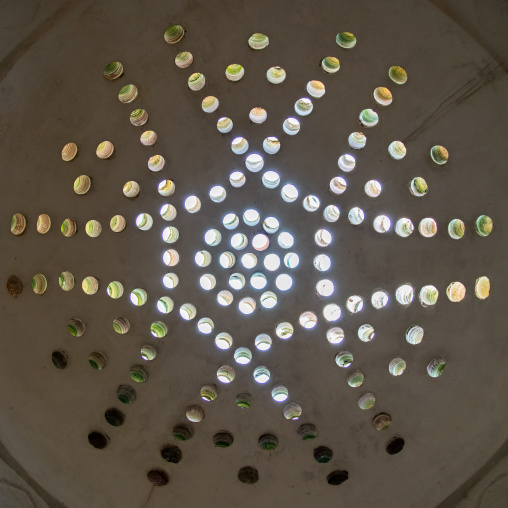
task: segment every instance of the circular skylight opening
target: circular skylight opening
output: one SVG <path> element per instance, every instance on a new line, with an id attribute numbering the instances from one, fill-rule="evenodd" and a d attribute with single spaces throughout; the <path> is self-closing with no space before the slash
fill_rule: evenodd
<path id="1" fill-rule="evenodd" d="M 386 306 L 389 300 L 389 296 L 388 295 L 385 291 L 379 290 L 380 291 L 376 291 L 372 294 L 371 301 L 371 302 L 374 308 L 378 309 L 382 308 Z"/>
<path id="2" fill-rule="evenodd" d="M 335 357 L 336 364 L 340 367 L 343 368 L 349 368 L 352 363 L 354 359 L 353 355 L 351 352 L 347 351 L 342 351 L 338 353 L 337 353 Z"/>
<path id="3" fill-rule="evenodd" d="M 466 289 L 464 285 L 460 282 L 452 282 L 447 288 L 446 293 L 448 297 L 451 302 L 461 302 L 464 298 L 466 293 Z"/>
<path id="4" fill-rule="evenodd" d="M 256 309 L 256 302 L 253 298 L 249 297 L 248 297 L 241 299 L 239 303 L 239 309 L 243 314 L 248 315 L 252 314 Z"/>
<path id="5" fill-rule="evenodd" d="M 336 304 L 327 304 L 323 309 L 323 316 L 328 322 L 332 322 L 336 321 L 340 318 L 341 314 L 341 310 L 339 306 Z"/>
<path id="6" fill-rule="evenodd" d="M 422 287 L 419 294 L 419 298 L 421 303 L 423 307 L 434 305 L 436 304 L 439 294 L 438 289 L 431 285 L 427 285 Z"/>
<path id="7" fill-rule="evenodd" d="M 179 262 L 180 259 L 177 251 L 173 249 L 169 249 L 163 253 L 163 262 L 168 266 L 176 266 Z"/>
<path id="8" fill-rule="evenodd" d="M 436 221 L 432 218 L 425 218 L 420 221 L 418 229 L 421 235 L 428 238 L 433 237 L 437 232 L 437 225 Z"/>
<path id="9" fill-rule="evenodd" d="M 266 75 L 269 82 L 273 84 L 278 84 L 282 83 L 285 79 L 286 78 L 286 74 L 285 70 L 278 66 L 274 66 L 269 69 L 268 70 Z"/>
<path id="10" fill-rule="evenodd" d="M 314 80 L 307 82 L 306 89 L 309 94 L 310 95 L 315 98 L 320 98 L 324 95 L 326 91 L 325 86 L 322 82 L 315 80 Z"/>
<path id="11" fill-rule="evenodd" d="M 290 117 L 286 119 L 283 123 L 283 129 L 286 134 L 291 135 L 295 135 L 299 132 L 300 128 L 300 122 L 295 118 Z"/>
<path id="12" fill-rule="evenodd" d="M 350 313 L 355 313 L 359 312 L 363 309 L 364 303 L 364 301 L 362 297 L 357 295 L 352 295 L 354 296 L 349 297 L 346 303 L 346 307 Z"/>
<path id="13" fill-rule="evenodd" d="M 267 113 L 266 110 L 260 107 L 256 107 L 252 109 L 251 110 L 249 114 L 249 118 L 252 122 L 256 124 L 260 124 L 266 121 L 267 117 Z"/>
<path id="14" fill-rule="evenodd" d="M 256 153 L 252 154 L 250 154 L 246 159 L 245 164 L 247 169 L 252 172 L 259 172 L 264 166 L 264 160 L 262 156 Z"/>
<path id="15" fill-rule="evenodd" d="M 136 225 L 140 230 L 145 231 L 149 230 L 152 226 L 153 225 L 153 221 L 152 216 L 146 213 L 140 213 L 136 218 Z"/>
<path id="16" fill-rule="evenodd" d="M 298 191 L 296 187 L 291 184 L 287 184 L 282 187 L 281 191 L 281 195 L 284 201 L 289 202 L 294 202 L 298 197 Z"/>
<path id="17" fill-rule="evenodd" d="M 349 211 L 348 216 L 348 218 L 351 224 L 356 225 L 358 225 L 362 223 L 365 217 L 364 211 L 360 208 L 358 207 L 354 207 Z"/>
<path id="18" fill-rule="evenodd" d="M 273 154 L 277 153 L 280 149 L 280 142 L 277 137 L 276 137 L 270 136 L 272 137 L 267 137 L 263 142 L 263 148 L 265 152 L 269 154 Z"/>
<path id="19" fill-rule="evenodd" d="M 262 294 L 260 298 L 260 302 L 263 307 L 269 309 L 274 308 L 277 304 L 277 297 L 273 292 L 269 291 L 267 291 Z"/>
<path id="20" fill-rule="evenodd" d="M 245 183 L 246 182 L 246 178 L 244 174 L 240 171 L 235 171 L 230 174 L 230 175 L 229 179 L 232 186 L 236 188 L 242 187 Z"/>
<path id="21" fill-rule="evenodd" d="M 279 290 L 283 291 L 287 291 L 288 290 L 292 287 L 293 281 L 291 276 L 287 274 L 282 274 L 278 275 L 275 281 L 276 286 Z"/>
<path id="22" fill-rule="evenodd" d="M 272 234 L 278 231 L 279 227 L 279 221 L 274 217 L 267 217 L 263 222 L 263 228 L 267 233 Z"/>
<path id="23" fill-rule="evenodd" d="M 330 344 L 340 344 L 344 339 L 344 332 L 342 328 L 338 327 L 333 327 L 327 331 L 326 336 L 327 339 Z"/>
<path id="24" fill-rule="evenodd" d="M 202 288 L 203 289 L 208 291 L 214 288 L 216 284 L 216 279 L 214 275 L 210 274 L 205 274 L 200 277 L 199 282 L 199 283 Z"/>
<path id="25" fill-rule="evenodd" d="M 212 332 L 214 328 L 214 324 L 213 321 L 209 318 L 201 318 L 198 322 L 197 326 L 200 333 L 207 334 L 213 333 Z"/>
<path id="26" fill-rule="evenodd" d="M 411 325 L 406 331 L 406 340 L 409 344 L 416 345 L 420 343 L 423 339 L 424 333 L 424 328 L 419 325 Z"/>
<path id="27" fill-rule="evenodd" d="M 291 248 L 294 244 L 294 236 L 287 232 L 283 232 L 278 235 L 278 242 L 281 248 L 287 249 Z"/>
<path id="28" fill-rule="evenodd" d="M 280 181 L 280 177 L 278 173 L 274 171 L 268 171 L 263 174 L 262 178 L 262 182 L 265 187 L 271 189 L 275 188 L 279 185 Z"/>
<path id="29" fill-rule="evenodd" d="M 204 250 L 200 251 L 198 251 L 195 256 L 195 263 L 200 267 L 204 267 L 209 266 L 212 260 L 212 256 L 211 255 L 208 251 Z"/>
<path id="30" fill-rule="evenodd" d="M 221 241 L 222 237 L 221 233 L 217 230 L 215 229 L 211 229 L 205 232 L 204 238 L 205 242 L 207 245 L 214 246 L 218 245 Z"/>
<path id="31" fill-rule="evenodd" d="M 338 165 L 341 170 L 345 172 L 348 172 L 353 171 L 356 165 L 356 160 L 354 156 L 350 154 L 343 154 L 338 160 Z"/>
<path id="32" fill-rule="evenodd" d="M 378 87 L 373 91 L 373 96 L 376 102 L 379 104 L 383 106 L 387 106 L 391 104 L 392 102 L 392 94 L 389 89 L 388 89 L 384 87 Z"/>
<path id="33" fill-rule="evenodd" d="M 414 298 L 414 288 L 409 284 L 405 284 L 397 288 L 396 293 L 396 299 L 399 303 L 403 305 L 407 305 L 411 304 Z"/>
<path id="34" fill-rule="evenodd" d="M 295 107 L 294 105 L 295 112 L 301 116 L 305 116 L 310 114 L 312 112 L 313 108 L 313 104 L 310 98 L 299 98 L 295 103 Z"/>
<path id="35" fill-rule="evenodd" d="M 230 251 L 226 251 L 221 254 L 219 258 L 219 262 L 222 267 L 226 269 L 232 268 L 235 264 L 236 260 L 236 256 L 231 252 Z"/>
<path id="36" fill-rule="evenodd" d="M 252 245 L 254 249 L 258 251 L 262 251 L 266 250 L 269 246 L 269 238 L 264 234 L 258 234 L 253 237 L 252 241 Z"/>
<path id="37" fill-rule="evenodd" d="M 299 318 L 299 321 L 300 325 L 306 329 L 311 329 L 315 327 L 317 323 L 317 317 L 315 313 L 310 311 L 309 311 L 302 313 Z"/>
<path id="38" fill-rule="evenodd" d="M 346 191 L 347 184 L 344 178 L 340 177 L 335 177 L 333 178 L 332 178 L 329 185 L 330 189 L 333 193 L 339 195 Z"/>
<path id="39" fill-rule="evenodd" d="M 299 257 L 297 253 L 293 252 L 288 252 L 284 257 L 284 265 L 291 269 L 292 269 L 296 268 L 299 264 Z"/>
<path id="40" fill-rule="evenodd" d="M 259 272 L 256 272 L 251 276 L 250 281 L 251 286 L 256 289 L 263 289 L 267 284 L 267 280 L 265 275 Z"/>
<path id="41" fill-rule="evenodd" d="M 272 340 L 270 336 L 266 334 L 260 334 L 256 337 L 255 342 L 255 346 L 258 350 L 262 351 L 266 351 L 270 349 L 272 344 Z"/>
<path id="42" fill-rule="evenodd" d="M 180 313 L 181 317 L 185 320 L 191 320 L 195 318 L 196 314 L 196 308 L 193 304 L 189 303 L 184 303 L 180 308 Z"/>
<path id="43" fill-rule="evenodd" d="M 224 133 L 228 133 L 232 130 L 233 126 L 233 123 L 231 119 L 227 117 L 221 117 L 217 122 L 217 128 L 219 132 Z"/>
<path id="44" fill-rule="evenodd" d="M 255 368 L 253 375 L 254 379 L 257 383 L 264 384 L 270 380 L 270 372 L 268 368 L 264 366 L 260 366 Z"/>
<path id="45" fill-rule="evenodd" d="M 179 232 L 177 228 L 170 226 L 172 227 L 167 227 L 163 229 L 162 236 L 163 240 L 167 243 L 174 243 L 178 240 L 179 236 Z"/>
<path id="46" fill-rule="evenodd" d="M 303 205 L 304 209 L 310 212 L 313 212 L 319 209 L 320 203 L 320 201 L 318 197 L 313 195 L 308 195 L 303 201 Z"/>
<path id="47" fill-rule="evenodd" d="M 361 125 L 368 128 L 373 127 L 377 124 L 379 120 L 379 116 L 378 115 L 374 110 L 370 109 L 365 109 L 360 113 L 359 118 Z"/>
<path id="48" fill-rule="evenodd" d="M 243 347 L 241 347 L 235 350 L 234 357 L 235 361 L 239 364 L 244 365 L 249 364 L 252 359 L 252 353 L 249 348 Z"/>
<path id="49" fill-rule="evenodd" d="M 404 144 L 400 141 L 394 141 L 389 145 L 388 150 L 388 152 L 391 157 L 396 160 L 400 160 L 404 158 L 406 154 L 406 148 Z"/>
<path id="50" fill-rule="evenodd" d="M 165 164 L 165 160 L 163 156 L 159 155 L 155 155 L 150 157 L 147 164 L 150 171 L 154 172 L 158 172 L 162 170 L 164 168 Z"/>
<path id="51" fill-rule="evenodd" d="M 414 227 L 414 226 L 412 222 L 409 218 L 402 218 L 397 221 L 395 228 L 395 233 L 401 237 L 406 237 L 413 233 Z"/>
<path id="52" fill-rule="evenodd" d="M 275 386 L 272 390 L 271 394 L 274 401 L 279 402 L 283 402 L 288 399 L 289 394 L 288 390 L 285 386 L 281 385 Z"/>
<path id="53" fill-rule="evenodd" d="M 449 223 L 448 228 L 448 232 L 451 238 L 455 239 L 459 239 L 463 237 L 465 232 L 465 225 L 463 221 L 459 219 L 454 219 Z"/>
<path id="54" fill-rule="evenodd" d="M 223 220 L 223 224 L 226 229 L 231 230 L 235 229 L 239 224 L 239 217 L 232 213 L 229 213 L 224 216 Z"/>
<path id="55" fill-rule="evenodd" d="M 201 206 L 201 203 L 199 199 L 195 196 L 190 196 L 185 199 L 184 206 L 186 210 L 190 213 L 196 213 L 200 210 Z"/>
<path id="56" fill-rule="evenodd" d="M 238 273 L 233 273 L 229 278 L 229 284 L 233 289 L 238 290 L 242 289 L 245 285 L 245 278 L 242 274 Z"/>
<path id="57" fill-rule="evenodd" d="M 374 197 L 374 198 L 379 196 L 382 190 L 382 187 L 379 181 L 375 180 L 370 180 L 365 184 L 364 188 L 366 195 L 370 197 Z"/>
<path id="58" fill-rule="evenodd" d="M 242 264 L 245 268 L 250 269 L 254 268 L 257 264 L 257 258 L 254 254 L 250 253 L 247 253 L 242 256 L 241 261 Z"/>
<path id="59" fill-rule="evenodd" d="M 313 262 L 316 269 L 320 271 L 327 271 L 330 269 L 331 265 L 331 261 L 330 257 L 324 254 L 320 254 L 314 258 L 314 262 Z"/>
<path id="60" fill-rule="evenodd" d="M 369 324 L 364 324 L 359 327 L 358 332 L 358 336 L 361 341 L 366 342 L 373 340 L 375 333 L 374 328 Z"/>
<path id="61" fill-rule="evenodd" d="M 158 185 L 158 191 L 160 195 L 167 197 L 173 195 L 175 191 L 175 185 L 173 181 L 171 180 L 165 179 L 167 180 L 162 180 Z"/>
<path id="62" fill-rule="evenodd" d="M 233 367 L 226 365 L 224 365 L 219 368 L 217 372 L 217 377 L 219 381 L 226 384 L 231 383 L 234 379 L 235 375 L 235 371 Z"/>
<path id="63" fill-rule="evenodd" d="M 374 219 L 373 224 L 375 230 L 380 233 L 383 233 L 388 232 L 391 226 L 391 222 L 389 218 L 385 215 L 382 215 L 378 216 Z"/>
<path id="64" fill-rule="evenodd" d="M 260 220 L 260 215 L 258 211 L 254 209 L 249 209 L 245 211 L 243 215 L 243 219 L 246 225 L 253 226 L 258 224 Z"/>
<path id="65" fill-rule="evenodd" d="M 424 178 L 420 177 L 416 177 L 411 180 L 409 187 L 411 194 L 417 197 L 421 197 L 425 195 L 428 191 L 428 185 Z"/>
<path id="66" fill-rule="evenodd" d="M 362 149 L 365 147 L 367 139 L 365 135 L 361 132 L 352 132 L 349 137 L 348 140 L 350 147 L 357 150 Z"/>
<path id="67" fill-rule="evenodd" d="M 245 153 L 248 149 L 249 148 L 249 144 L 247 140 L 245 138 L 241 137 L 237 137 L 232 141 L 231 146 L 232 151 L 236 154 L 241 154 Z"/>
<path id="68" fill-rule="evenodd" d="M 159 312 L 166 314 L 170 313 L 173 309 L 174 308 L 174 304 L 173 300 L 169 297 L 165 296 L 160 298 L 157 302 L 157 308 Z"/>
<path id="69" fill-rule="evenodd" d="M 394 376 L 399 376 L 403 374 L 406 368 L 406 363 L 402 358 L 398 357 L 389 362 L 389 372 Z"/>
<path id="70" fill-rule="evenodd" d="M 230 242 L 232 247 L 237 250 L 241 250 L 245 248 L 247 246 L 248 242 L 247 236 L 241 233 L 236 233 L 231 237 L 231 241 Z"/>
<path id="71" fill-rule="evenodd" d="M 318 295 L 325 297 L 331 296 L 333 294 L 334 290 L 334 285 L 332 281 L 328 279 L 324 279 L 317 282 L 316 287 L 316 291 Z"/>
<path id="72" fill-rule="evenodd" d="M 178 284 L 179 280 L 178 276 L 174 273 L 167 273 L 163 278 L 163 283 L 166 288 L 171 289 L 175 288 Z"/>
<path id="73" fill-rule="evenodd" d="M 294 330 L 293 326 L 288 322 L 280 322 L 276 327 L 276 335 L 281 339 L 285 340 L 289 339 L 293 336 Z"/>
<path id="74" fill-rule="evenodd" d="M 330 232 L 325 229 L 321 229 L 316 232 L 314 237 L 315 241 L 316 244 L 321 247 L 327 247 L 331 244 L 332 240 L 332 236 Z"/>
<path id="75" fill-rule="evenodd" d="M 274 254 L 268 254 L 264 259 L 264 265 L 267 270 L 271 271 L 275 271 L 279 269 L 281 263 L 280 258 L 278 255 Z"/>
<path id="76" fill-rule="evenodd" d="M 166 204 L 162 206 L 160 210 L 160 214 L 162 219 L 167 221 L 171 221 L 175 219 L 177 215 L 177 211 L 175 207 L 170 204 Z"/>
<path id="77" fill-rule="evenodd" d="M 233 340 L 230 334 L 223 332 L 222 332 L 217 335 L 215 339 L 215 343 L 218 348 L 222 350 L 226 350 L 230 348 L 233 344 Z"/>
<path id="78" fill-rule="evenodd" d="M 324 219 L 328 222 L 335 222 L 339 219 L 340 215 L 340 211 L 338 207 L 335 205 L 328 205 L 324 210 L 323 215 Z"/>
<path id="79" fill-rule="evenodd" d="M 130 302 L 137 306 L 141 306 L 145 304 L 148 298 L 147 292 L 143 289 L 139 288 L 133 290 L 130 294 Z"/>
<path id="80" fill-rule="evenodd" d="M 214 202 L 218 203 L 224 201 L 226 197 L 226 190 L 224 187 L 220 186 L 215 186 L 210 189 L 209 193 L 210 199 Z"/>
<path id="81" fill-rule="evenodd" d="M 226 290 L 221 290 L 217 295 L 217 299 L 218 303 L 222 306 L 227 306 L 231 305 L 233 301 L 233 297 L 232 293 Z"/>

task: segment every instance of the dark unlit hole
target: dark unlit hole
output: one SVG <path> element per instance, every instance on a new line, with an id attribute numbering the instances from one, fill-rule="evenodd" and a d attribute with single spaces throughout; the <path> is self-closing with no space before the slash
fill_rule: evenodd
<path id="1" fill-rule="evenodd" d="M 328 475 L 327 480 L 328 484 L 333 485 L 338 485 L 342 483 L 348 479 L 348 472 L 344 470 L 337 470 L 332 472 Z"/>
<path id="2" fill-rule="evenodd" d="M 115 408 L 111 408 L 105 411 L 105 418 L 107 422 L 111 425 L 116 427 L 120 426 L 124 423 L 125 415 L 119 410 Z"/>
<path id="3" fill-rule="evenodd" d="M 234 440 L 233 436 L 230 432 L 226 431 L 220 431 L 213 436 L 213 441 L 215 446 L 222 448 L 230 447 Z"/>
<path id="4" fill-rule="evenodd" d="M 180 462 L 182 458 L 182 453 L 180 449 L 176 446 L 167 446 L 161 450 L 161 454 L 162 458 L 166 460 L 167 462 L 174 463 L 176 464 Z"/>
<path id="5" fill-rule="evenodd" d="M 155 469 L 148 472 L 147 475 L 148 480 L 155 486 L 162 486 L 166 485 L 169 481 L 169 478 L 166 472 L 162 470 Z"/>
<path id="6" fill-rule="evenodd" d="M 136 397 L 136 393 L 134 389 L 128 385 L 120 385 L 117 389 L 116 393 L 118 398 L 122 403 L 127 404 L 131 404 L 135 401 Z"/>
<path id="7" fill-rule="evenodd" d="M 326 463 L 330 461 L 333 457 L 333 451 L 329 448 L 325 446 L 321 446 L 314 449 L 314 457 L 317 462 L 322 463 Z"/>
<path id="8" fill-rule="evenodd" d="M 54 351 L 51 358 L 52 360 L 53 365 L 58 369 L 65 369 L 67 366 L 68 362 L 68 358 L 64 351 Z"/>
<path id="9" fill-rule="evenodd" d="M 243 483 L 248 484 L 252 484 L 256 483 L 259 479 L 258 471 L 255 468 L 248 466 L 241 468 L 238 473 L 238 479 Z"/>
<path id="10" fill-rule="evenodd" d="M 184 425 L 178 425 L 173 428 L 173 435 L 177 440 L 184 441 L 188 440 L 192 437 L 193 433 L 191 429 L 188 427 Z"/>
<path id="11" fill-rule="evenodd" d="M 88 440 L 91 445 L 95 448 L 99 449 L 103 449 L 107 446 L 109 442 L 109 438 L 105 435 L 99 432 L 94 431 L 88 435 Z"/>
<path id="12" fill-rule="evenodd" d="M 403 450 L 405 443 L 404 439 L 400 437 L 393 437 L 388 443 L 386 447 L 386 450 L 388 454 L 393 455 L 397 454 Z"/>
<path id="13" fill-rule="evenodd" d="M 18 277 L 13 275 L 8 278 L 7 283 L 7 290 L 10 295 L 14 298 L 16 298 L 21 294 L 23 287 L 21 281 Z"/>

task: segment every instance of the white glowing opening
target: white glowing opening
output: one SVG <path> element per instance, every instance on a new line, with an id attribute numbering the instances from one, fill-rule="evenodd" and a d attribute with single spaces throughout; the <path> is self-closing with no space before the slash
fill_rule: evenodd
<path id="1" fill-rule="evenodd" d="M 250 280 L 250 284 L 256 289 L 262 289 L 266 286 L 267 282 L 265 275 L 259 272 L 255 272 L 251 277 Z"/>
<path id="2" fill-rule="evenodd" d="M 264 259 L 264 265 L 267 270 L 271 271 L 275 271 L 279 268 L 281 263 L 280 258 L 278 255 L 274 254 L 268 254 Z"/>
<path id="3" fill-rule="evenodd" d="M 250 269 L 254 268 L 257 264 L 257 258 L 254 254 L 250 253 L 247 253 L 242 256 L 241 261 L 242 264 L 245 268 Z"/>
<path id="4" fill-rule="evenodd" d="M 332 295 L 334 291 L 334 285 L 332 281 L 327 279 L 324 279 L 317 282 L 316 286 L 316 290 L 319 295 L 327 297 Z"/>

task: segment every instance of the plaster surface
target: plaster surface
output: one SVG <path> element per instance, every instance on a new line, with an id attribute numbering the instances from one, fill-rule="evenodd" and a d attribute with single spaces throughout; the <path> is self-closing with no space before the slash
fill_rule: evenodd
<path id="1" fill-rule="evenodd" d="M 27 475 L 66 507 L 80 507 L 245 506 L 436 507 L 474 476 L 505 443 L 508 410 L 502 399 L 507 385 L 505 315 L 506 149 L 507 78 L 500 61 L 437 6 L 420 0 L 383 2 L 224 1 L 112 2 L 28 3 L 10 19 L 20 19 L 19 40 L 14 21 L 0 32 L 5 50 L 0 70 L 3 111 L 0 121 L 3 198 L 0 202 L 3 280 L 15 273 L 24 283 L 24 293 L 16 300 L 1 292 L 3 385 L 0 439 Z M 207 228 L 221 227 L 223 214 L 249 207 L 279 218 L 282 227 L 294 234 L 301 264 L 294 272 L 295 287 L 275 307 L 245 318 L 235 308 L 223 308 L 197 285 L 200 271 L 192 261 Z M 218 366 L 233 362 L 233 349 L 225 353 L 178 315 L 176 307 L 188 301 L 236 340 L 234 346 L 249 346 L 255 355 L 251 366 L 236 366 L 237 376 L 211 405 L 200 401 L 199 387 L 214 381 Z M 348 151 L 347 136 L 357 129 L 360 110 L 375 106 L 371 93 L 376 86 L 388 86 L 395 96 L 392 106 L 378 109 L 380 125 L 367 131 L 367 147 L 357 153 L 356 171 L 346 175 L 348 190 L 338 198 L 328 191 L 329 179 L 340 174 L 336 158 Z M 244 168 L 244 157 L 231 153 L 230 142 L 237 134 L 248 138 L 252 151 L 260 151 L 265 136 L 277 135 L 283 144 L 277 156 L 265 155 L 266 169 L 274 169 L 300 189 L 299 201 L 289 205 Z M 312 266 L 312 258 L 322 250 L 313 243 L 314 232 L 325 225 L 320 212 L 307 213 L 300 200 L 315 193 L 324 205 L 336 203 L 343 215 L 331 226 L 333 268 L 326 274 L 336 285 L 334 297 L 321 302 L 313 292 L 320 275 Z M 114 395 L 117 385 L 130 382 L 129 367 L 140 362 L 139 347 L 153 341 L 148 330 L 155 319 L 163 319 L 171 331 L 158 342 L 160 356 L 148 366 L 150 377 L 132 407 L 122 407 Z M 173 294 L 162 286 L 164 245 L 159 208 L 168 201 L 177 207 L 179 265 L 175 269 L 181 281 Z M 393 219 L 434 217 L 439 227 L 436 237 L 381 235 L 372 230 L 372 219 L 383 212 Z M 184 422 L 187 404 L 202 404 L 207 417 L 194 427 L 194 438 L 180 445 L 184 457 L 179 464 L 165 464 L 158 450 L 172 441 L 171 426 Z M 324 81 L 327 90 L 294 138 L 283 134 L 282 125 L 311 78 Z M 309 309 L 319 313 L 329 300 L 342 306 L 343 345 L 334 347 L 325 340 L 328 324 L 321 320 L 311 332 L 298 326 L 298 314 Z M 394 291 L 404 282 L 435 285 L 441 293 L 436 308 L 424 308 L 416 301 L 406 309 L 395 302 Z M 340 349 L 350 350 L 367 379 L 361 388 L 351 389 L 333 357 Z M 281 406 L 271 401 L 270 388 L 280 381 L 304 410 L 298 423 L 284 420 Z M 140 129 L 129 124 L 129 113 L 140 106 L 150 113 L 148 128 L 157 131 L 158 143 L 152 150 L 139 144 Z M 148 304 L 136 309 L 126 296 L 113 302 L 104 289 L 111 280 L 120 280 L 128 291 L 141 286 L 149 294 Z M 471 228 L 477 216 L 484 213 L 494 218 L 494 233 L 483 240 Z M 465 283 L 468 292 L 462 304 L 451 303 L 445 296 L 446 285 L 455 280 Z M 425 176 L 431 190 L 422 200 L 411 196 L 406 186 L 413 176 Z M 174 47 L 163 42 L 163 31 L 174 22 L 186 27 L 186 37 Z M 123 62 L 125 75 L 111 84 L 102 78 L 102 68 L 114 59 Z M 449 364 L 441 378 L 431 379 L 424 368 L 433 356 L 444 356 Z M 10 234 L 7 224 L 15 211 L 27 216 L 28 230 L 19 238 Z M 441 168 L 431 162 L 427 151 L 436 143 L 449 148 L 450 162 Z M 405 329 L 415 322 L 425 327 L 425 340 L 416 348 L 404 340 Z M 462 217 L 468 228 L 464 238 L 455 242 L 445 233 L 449 220 Z M 152 468 L 164 468 L 171 478 L 168 486 L 154 489 L 145 477 Z M 491 278 L 491 296 L 483 302 L 474 297 L 474 281 L 483 274 Z M 236 438 L 232 447 L 220 451 L 211 443 L 214 432 L 227 428 Z M 320 434 L 315 442 L 302 442 L 295 433 L 300 423 L 315 422 Z M 270 35 L 270 47 L 257 53 L 249 49 L 246 39 L 255 31 Z M 129 106 L 117 101 L 118 89 L 130 82 L 139 87 L 139 97 Z M 85 196 L 75 196 L 71 184 L 81 173 L 93 177 L 93 189 Z M 289 77 L 280 87 L 269 84 L 264 75 L 272 64 L 284 67 Z M 254 485 L 243 485 L 236 479 L 239 467 L 256 466 L 261 479 Z M 105 422 L 104 410 L 117 406 L 126 413 L 125 425 L 115 429 Z M 267 431 L 278 435 L 280 446 L 272 453 L 259 450 L 256 439 Z M 273 384 L 254 387 L 252 369 L 265 364 L 273 373 Z M 390 160 L 386 148 L 392 140 L 405 141 L 409 153 L 403 161 Z M 402 65 L 410 75 L 407 84 L 397 87 L 386 75 L 390 65 Z M 373 290 L 383 288 L 391 295 L 388 307 L 375 311 L 368 301 Z M 79 339 L 69 336 L 65 324 L 74 315 L 86 321 L 87 332 Z M 342 63 L 338 75 L 328 76 L 318 68 L 321 58 L 336 55 Z M 337 31 L 351 30 L 359 41 L 349 52 L 335 45 Z M 86 439 L 93 429 L 107 433 L 111 441 L 105 450 L 95 450 Z M 295 337 L 283 343 L 272 331 L 280 320 L 295 324 Z M 246 75 L 238 84 L 227 81 L 223 73 L 230 63 L 244 64 Z M 366 297 L 365 310 L 350 317 L 344 303 L 354 293 Z M 79 158 L 68 164 L 60 159 L 60 148 L 70 140 L 79 144 Z M 313 459 L 312 449 L 321 444 L 334 449 L 334 459 L 324 466 Z M 393 416 L 392 428 L 378 433 L 370 421 L 381 410 Z M 80 288 L 81 280 L 90 274 L 102 281 L 98 295 L 88 296 Z M 66 269 L 74 274 L 77 286 L 67 294 L 58 288 L 58 274 Z M 387 363 L 400 354 L 409 365 L 402 377 L 389 376 Z M 91 369 L 86 359 L 91 351 L 102 351 L 109 361 L 100 373 Z M 275 343 L 267 355 L 252 346 L 257 333 L 270 333 Z M 174 298 L 175 310 L 166 317 L 157 312 L 154 301 L 164 294 Z M 168 164 L 160 174 L 150 173 L 145 165 L 149 156 L 160 152 Z M 106 138 L 116 145 L 112 160 L 98 160 L 94 149 Z M 155 189 L 162 178 L 173 178 L 177 191 L 170 199 L 160 197 Z M 190 72 L 204 72 L 207 86 L 197 94 L 187 89 Z M 43 272 L 50 284 L 41 297 L 30 291 L 30 278 Z M 371 343 L 360 343 L 355 332 L 364 322 L 374 325 L 377 335 Z M 194 53 L 194 64 L 184 71 L 173 65 L 174 56 L 185 49 Z M 243 167 L 248 178 L 245 187 L 233 190 L 228 181 L 229 172 Z M 355 228 L 347 222 L 347 212 L 353 205 L 364 208 L 367 220 Z M 58 229 L 67 216 L 78 220 L 79 233 L 67 240 Z M 400 454 L 389 457 L 384 446 L 395 435 L 403 436 L 407 444 Z M 191 193 L 201 197 L 202 209 L 196 216 L 184 212 L 183 201 Z M 69 368 L 58 372 L 50 361 L 55 349 L 69 352 Z M 209 188 L 217 183 L 227 188 L 227 201 L 217 205 L 208 199 Z M 124 214 L 129 225 L 122 234 L 113 234 L 107 225 L 114 214 Z M 119 315 L 129 318 L 132 330 L 124 336 L 114 333 L 110 322 Z M 251 125 L 247 113 L 255 106 L 265 107 L 269 118 L 263 125 Z M 347 469 L 350 480 L 334 488 L 325 479 L 333 469 Z M 201 100 L 209 94 L 220 98 L 219 110 L 210 116 L 201 111 Z M 132 179 L 141 185 L 141 195 L 133 201 L 122 196 L 122 185 Z M 246 391 L 254 394 L 253 408 L 242 412 L 234 403 L 236 394 Z M 34 229 L 39 213 L 49 213 L 54 227 L 44 236 Z M 376 394 L 376 408 L 361 412 L 356 401 L 364 391 Z M 374 177 L 384 185 L 377 199 L 366 198 L 363 185 Z M 89 219 L 100 220 L 104 230 L 98 238 L 88 238 L 83 227 Z M 154 216 L 154 227 L 145 233 L 134 226 L 139 212 Z M 229 135 L 218 134 L 215 121 L 226 114 L 236 125 Z M 213 271 L 218 289 L 227 288 L 227 273 L 216 264 L 216 246 Z"/>

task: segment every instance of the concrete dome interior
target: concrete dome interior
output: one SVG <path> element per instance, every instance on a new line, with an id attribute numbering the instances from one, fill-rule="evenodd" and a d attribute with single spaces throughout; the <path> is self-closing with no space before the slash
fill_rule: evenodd
<path id="1" fill-rule="evenodd" d="M 214 506 L 504 507 L 508 485 L 507 407 L 504 398 L 508 377 L 503 295 L 506 284 L 506 141 L 508 44 L 505 33 L 508 7 L 498 0 L 453 2 L 448 0 L 372 2 L 292 1 L 159 1 L 26 0 L 18 3 L 2 2 L 0 79 L 3 109 L 0 121 L 3 198 L 1 202 L 4 290 L 1 294 L 3 388 L 0 392 L 0 505 L 18 508 Z M 388 87 L 394 101 L 385 107 L 374 98 L 376 87 Z M 438 144 L 449 150 L 446 164 L 436 164 L 429 153 Z M 256 51 L 247 42 L 257 32 L 269 37 L 269 45 Z M 269 68 L 283 67 L 287 77 L 277 85 L 266 79 Z M 485 215 L 494 221 L 491 234 L 478 234 L 478 217 Z M 121 62 L 123 73 L 106 80 L 103 71 L 109 62 Z M 447 229 L 454 218 L 464 222 L 464 237 L 453 238 Z M 415 230 L 405 238 L 396 228 L 400 218 L 410 218 Z M 62 148 L 72 141 L 79 149 L 73 161 L 62 160 Z M 424 329 L 424 340 L 411 341 L 405 333 L 414 324 Z M 490 279 L 489 298 L 477 297 L 479 277 Z M 437 358 L 447 362 L 442 375 L 432 378 L 430 365 Z M 406 83 L 388 76 L 393 65 L 408 71 Z M 398 303 L 404 283 L 414 289 L 411 303 Z M 399 161 L 387 149 L 396 140 L 407 150 Z M 117 214 L 126 220 L 125 229 L 115 233 L 109 222 Z M 233 120 L 231 132 L 220 132 L 216 124 L 223 116 Z M 356 159 L 353 171 L 337 161 L 347 153 Z M 437 302 L 425 301 L 425 286 L 438 289 Z M 390 427 L 378 431 L 379 414 L 389 415 Z M 306 86 L 313 79 L 325 85 L 322 96 L 315 90 Z M 134 125 L 143 114 L 137 108 L 149 113 L 146 124 Z M 355 313 L 356 296 L 363 297 L 363 309 Z M 241 474 L 247 466 L 258 472 L 256 477 Z M 189 428 L 191 439 L 179 440 Z M 121 298 L 110 297 L 122 286 Z"/>

